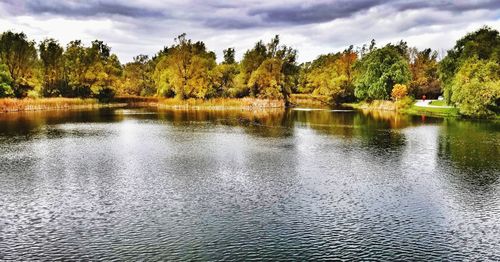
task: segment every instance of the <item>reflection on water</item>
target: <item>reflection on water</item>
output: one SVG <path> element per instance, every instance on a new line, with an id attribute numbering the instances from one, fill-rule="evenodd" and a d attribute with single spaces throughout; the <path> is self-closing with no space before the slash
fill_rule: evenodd
<path id="1" fill-rule="evenodd" d="M 379 113 L 322 110 L 226 111 L 126 109 L 104 109 L 95 111 L 47 112 L 0 114 L 0 260 L 246 260 L 253 259 L 276 260 L 361 259 L 398 260 L 500 260 L 500 139 L 498 122 L 481 122 L 397 115 L 385 112 Z"/>

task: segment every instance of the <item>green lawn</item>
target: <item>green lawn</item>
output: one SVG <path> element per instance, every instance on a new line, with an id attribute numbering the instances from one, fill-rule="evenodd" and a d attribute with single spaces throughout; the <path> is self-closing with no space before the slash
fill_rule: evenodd
<path id="1" fill-rule="evenodd" d="M 457 108 L 443 108 L 425 107 L 421 107 L 413 105 L 409 108 L 403 111 L 407 112 L 405 113 L 414 114 L 421 115 L 421 114 L 433 116 L 454 117 L 459 116 Z"/>
<path id="2" fill-rule="evenodd" d="M 447 106 L 446 102 L 443 100 L 437 100 L 435 101 L 431 101 L 430 105 L 437 106 Z"/>

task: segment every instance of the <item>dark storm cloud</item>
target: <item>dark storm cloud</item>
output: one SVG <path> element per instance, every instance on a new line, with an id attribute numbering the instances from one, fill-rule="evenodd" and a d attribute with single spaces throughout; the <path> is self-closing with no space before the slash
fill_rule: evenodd
<path id="1" fill-rule="evenodd" d="M 88 18 L 118 15 L 135 19 L 156 19 L 160 21 L 167 19 L 197 23 L 209 28 L 218 29 L 239 29 L 260 28 L 293 25 L 303 25 L 328 22 L 343 18 L 349 18 L 375 7 L 394 11 L 394 13 L 410 10 L 432 9 L 442 11 L 459 12 L 482 9 L 496 10 L 500 8 L 500 0 L 440 0 L 426 1 L 404 0 L 325 0 L 321 1 L 293 0 L 289 1 L 275 0 L 254 0 L 238 2 L 232 2 L 217 0 L 150 1 L 144 0 L 140 2 L 134 1 L 104 0 L 89 0 L 85 1 L 75 0 L 3 0 L 11 13 L 34 15 L 50 15 L 54 16 Z M 426 25 L 428 21 L 420 21 Z"/>
<path id="2" fill-rule="evenodd" d="M 492 10 L 500 8 L 500 0 L 466 1 L 391 1 L 369 0 L 350 1 L 348 0 L 339 0 L 337 1 L 327 1 L 321 2 L 288 4 L 274 5 L 250 9 L 248 15 L 253 16 L 257 16 L 267 23 L 272 23 L 297 25 L 306 24 L 319 23 L 331 21 L 341 18 L 348 18 L 360 12 L 366 11 L 373 7 L 388 8 L 397 11 L 417 10 L 429 8 L 442 11 L 459 12 L 483 9 L 487 9 Z"/>
<path id="3" fill-rule="evenodd" d="M 438 10 L 443 10 L 454 12 L 461 12 L 474 10 L 487 9 L 492 10 L 500 8 L 500 1 L 496 0 L 471 0 L 467 1 L 410 1 L 399 1 L 394 4 L 398 11 L 412 10 L 417 9 L 430 8 Z"/>
<path id="4" fill-rule="evenodd" d="M 232 18 L 222 19 L 218 18 L 220 19 L 208 19 L 204 21 L 203 22 L 204 25 L 210 28 L 223 29 L 245 29 L 254 28 L 262 25 L 258 22 L 251 21 L 247 21 L 240 19 L 234 19 Z"/>
<path id="5" fill-rule="evenodd" d="M 102 1 L 98 0 L 88 1 L 61 1 L 39 0 L 24 1 L 24 11 L 33 14 L 43 14 L 63 16 L 74 17 L 89 17 L 111 15 L 117 15 L 138 18 L 160 18 L 165 17 L 164 10 L 153 10 L 141 7 L 127 5 L 117 1 Z"/>
<path id="6" fill-rule="evenodd" d="M 335 1 L 309 4 L 287 5 L 273 7 L 252 9 L 249 13 L 249 15 L 262 17 L 263 20 L 269 22 L 287 23 L 296 24 L 305 24 L 326 22 L 340 18 L 348 17 L 356 13 L 370 8 L 379 4 L 384 1 L 372 0 L 362 0 L 358 1 Z"/>

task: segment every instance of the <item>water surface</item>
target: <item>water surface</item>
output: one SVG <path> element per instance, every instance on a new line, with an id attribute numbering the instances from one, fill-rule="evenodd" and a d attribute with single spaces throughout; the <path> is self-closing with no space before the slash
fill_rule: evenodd
<path id="1" fill-rule="evenodd" d="M 161 111 L 144 109 L 105 109 L 90 111 L 16 113 L 0 114 L 0 260 L 253 260 L 326 260 L 331 259 L 496 260 L 500 260 L 500 126 L 498 122 L 485 122 L 326 110 L 248 111 Z"/>

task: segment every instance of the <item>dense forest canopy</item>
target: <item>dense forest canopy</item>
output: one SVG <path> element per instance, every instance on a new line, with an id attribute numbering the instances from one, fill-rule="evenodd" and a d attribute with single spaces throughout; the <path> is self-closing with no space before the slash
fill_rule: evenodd
<path id="1" fill-rule="evenodd" d="M 442 60 L 438 61 L 436 51 L 429 48 L 421 50 L 407 45 L 405 41 L 378 47 L 374 39 L 367 45 L 357 48 L 350 46 L 342 52 L 321 55 L 314 61 L 298 64 L 297 60 L 298 50 L 282 44 L 278 35 L 266 43 L 261 40 L 255 43 L 254 47 L 244 52 L 242 61 L 235 61 L 236 50 L 230 47 L 224 50 L 223 62 L 217 63 L 215 53 L 209 50 L 202 41 L 193 42 L 184 34 L 177 37 L 174 44 L 161 50 L 154 56 L 138 55 L 130 63 L 121 64 L 109 46 L 98 39 L 87 45 L 79 40 L 72 41 L 64 47 L 55 39 L 46 39 L 37 44 L 22 33 L 8 31 L 0 34 L 0 97 L 80 97 L 84 98 L 91 97 L 106 101 L 115 96 L 148 96 L 207 99 L 217 97 L 254 97 L 268 99 L 283 99 L 288 105 L 290 94 L 297 93 L 325 96 L 332 104 L 364 100 L 397 99 L 408 97 L 419 98 L 423 96 L 434 98 L 443 95 L 449 104 L 457 106 L 462 114 L 472 116 L 487 116 L 498 113 L 500 98 L 499 68 L 500 56 L 500 37 L 498 31 L 488 27 L 484 27 L 461 38 Z"/>

